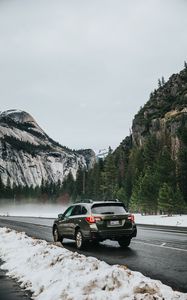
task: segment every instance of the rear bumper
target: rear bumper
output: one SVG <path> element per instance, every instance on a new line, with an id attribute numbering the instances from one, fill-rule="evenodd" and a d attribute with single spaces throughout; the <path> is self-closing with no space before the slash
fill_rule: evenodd
<path id="1" fill-rule="evenodd" d="M 124 238 L 129 237 L 131 238 L 136 237 L 137 233 L 137 229 L 135 224 L 132 228 L 132 229 L 109 230 L 97 231 L 90 231 L 88 235 L 85 238 L 85 239 L 90 240 L 95 240 L 102 241 L 108 239 L 114 240 L 118 240 L 124 237 Z"/>

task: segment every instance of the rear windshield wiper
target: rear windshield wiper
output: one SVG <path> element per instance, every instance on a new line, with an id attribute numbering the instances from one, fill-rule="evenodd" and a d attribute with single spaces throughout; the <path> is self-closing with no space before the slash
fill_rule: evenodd
<path id="1" fill-rule="evenodd" d="M 100 214 L 114 214 L 114 212 L 103 212 Z"/>

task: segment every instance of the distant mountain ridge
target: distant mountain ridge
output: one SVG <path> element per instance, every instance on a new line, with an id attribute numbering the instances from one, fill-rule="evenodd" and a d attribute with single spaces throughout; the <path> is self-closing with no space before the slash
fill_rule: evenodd
<path id="1" fill-rule="evenodd" d="M 0 176 L 4 185 L 17 186 L 34 186 L 32 187 L 41 186 L 42 182 L 51 183 L 62 183 L 71 171 L 74 178 L 76 178 L 77 171 L 81 168 L 88 169 L 94 166 L 95 160 L 95 154 L 93 150 L 89 149 L 76 151 L 60 145 L 48 136 L 37 123 L 31 115 L 24 111 L 18 110 L 10 110 L 0 113 Z"/>

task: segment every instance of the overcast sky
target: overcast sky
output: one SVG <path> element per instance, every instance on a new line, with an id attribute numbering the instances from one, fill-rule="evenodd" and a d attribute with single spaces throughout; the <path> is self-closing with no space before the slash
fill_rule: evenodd
<path id="1" fill-rule="evenodd" d="M 115 148 L 129 133 L 133 117 L 139 109 L 148 99 L 150 93 L 157 85 L 158 78 L 164 76 L 166 80 L 172 74 L 181 70 L 187 57 L 187 0 L 64 0 L 0 0 L 0 111 L 16 108 L 24 110 L 30 113 L 44 130 L 55 140 L 71 148 L 91 148 L 97 151 L 110 145 Z"/>

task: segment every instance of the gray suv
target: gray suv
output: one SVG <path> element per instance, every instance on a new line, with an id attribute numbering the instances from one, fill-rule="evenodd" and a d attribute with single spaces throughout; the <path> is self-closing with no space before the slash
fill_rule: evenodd
<path id="1" fill-rule="evenodd" d="M 127 247 L 130 245 L 131 239 L 137 235 L 137 229 L 134 220 L 134 216 L 126 211 L 125 207 L 123 203 L 116 200 L 108 201 L 101 201 L 95 202 L 90 200 L 83 202 L 74 204 L 68 207 L 66 211 L 62 214 L 58 214 L 58 219 L 55 220 L 53 226 L 53 236 L 55 242 L 59 241 L 62 242 L 64 237 L 65 238 L 71 239 L 75 240 L 77 248 L 81 249 L 89 242 L 93 242 L 97 243 L 104 240 L 108 239 L 117 241 L 121 247 Z"/>

